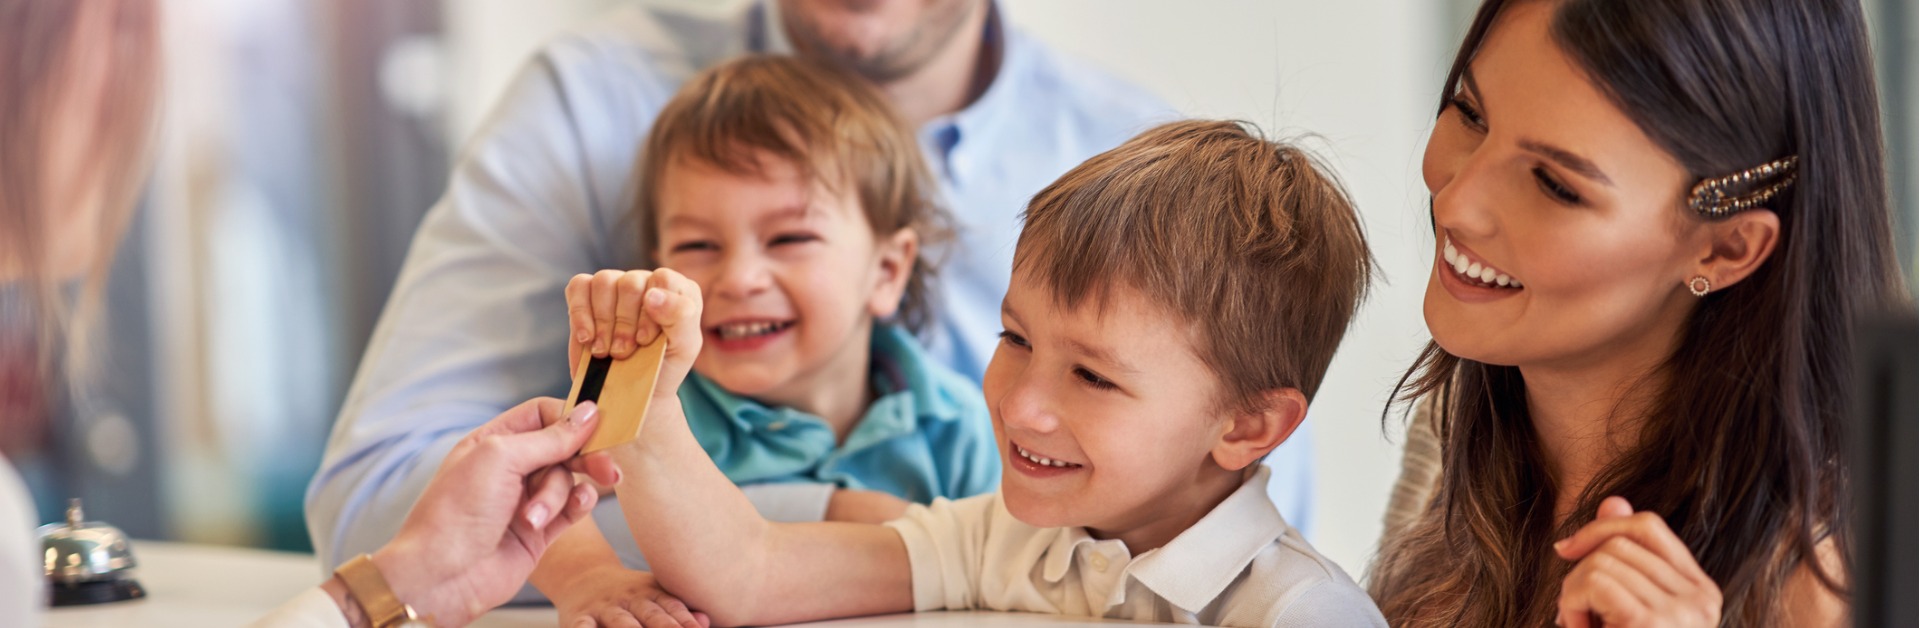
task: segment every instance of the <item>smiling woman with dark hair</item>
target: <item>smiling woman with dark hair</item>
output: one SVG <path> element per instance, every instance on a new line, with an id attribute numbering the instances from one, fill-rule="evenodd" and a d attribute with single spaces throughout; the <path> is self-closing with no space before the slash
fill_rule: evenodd
<path id="1" fill-rule="evenodd" d="M 1423 164 L 1438 248 L 1424 306 L 1434 342 L 1411 372 L 1403 395 L 1425 399 L 1410 432 L 1406 464 L 1371 587 L 1389 622 L 1405 626 L 1608 625 L 1837 625 L 1847 614 L 1842 416 L 1851 321 L 1860 313 L 1904 299 L 1890 251 L 1889 208 L 1868 42 L 1858 0 L 1487 0 L 1455 61 Z"/>

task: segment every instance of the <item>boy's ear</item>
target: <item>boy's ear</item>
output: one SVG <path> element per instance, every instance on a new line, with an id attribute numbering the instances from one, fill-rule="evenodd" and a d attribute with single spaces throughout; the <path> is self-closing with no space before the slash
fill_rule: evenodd
<path id="1" fill-rule="evenodd" d="M 908 226 L 877 240 L 875 253 L 877 262 L 873 288 L 868 306 L 870 314 L 878 319 L 892 316 L 899 308 L 918 256 L 918 236 L 914 229 Z"/>
<path id="2" fill-rule="evenodd" d="M 1211 452 L 1216 463 L 1229 470 L 1238 471 L 1256 463 L 1287 439 L 1305 418 L 1308 405 L 1305 395 L 1295 388 L 1284 388 L 1263 392 L 1259 405 L 1252 410 L 1238 412 Z"/>

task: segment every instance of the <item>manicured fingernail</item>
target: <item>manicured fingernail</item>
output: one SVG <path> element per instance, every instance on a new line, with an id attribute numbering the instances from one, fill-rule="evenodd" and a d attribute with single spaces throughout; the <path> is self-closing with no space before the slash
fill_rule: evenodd
<path id="1" fill-rule="evenodd" d="M 592 489 L 584 484 L 575 488 L 573 499 L 579 506 L 583 507 L 587 506 L 592 496 Z"/>
<path id="2" fill-rule="evenodd" d="M 617 340 L 615 346 L 615 353 L 624 353 L 632 350 L 632 342 L 623 338 L 624 339 Z"/>
<path id="3" fill-rule="evenodd" d="M 544 525 L 548 516 L 548 508 L 543 504 L 535 504 L 530 507 L 526 516 L 528 523 L 537 528 Z"/>
<path id="4" fill-rule="evenodd" d="M 592 339 L 592 335 L 590 331 L 586 329 L 579 329 L 576 334 L 576 342 L 583 344 L 589 343 Z"/>
<path id="5" fill-rule="evenodd" d="M 568 420 L 577 425 L 583 425 L 593 420 L 597 414 L 597 404 L 592 401 L 584 401 L 575 406 Z"/>
<path id="6" fill-rule="evenodd" d="M 665 292 L 657 288 L 649 288 L 645 297 L 648 306 L 658 306 L 663 304 L 666 298 Z"/>

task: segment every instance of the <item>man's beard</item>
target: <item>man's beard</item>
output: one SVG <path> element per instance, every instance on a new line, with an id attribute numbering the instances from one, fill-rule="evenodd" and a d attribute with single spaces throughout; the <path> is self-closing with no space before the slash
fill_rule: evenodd
<path id="1" fill-rule="evenodd" d="M 911 31 L 889 42 L 881 50 L 864 54 L 856 49 L 831 45 L 820 36 L 815 24 L 804 19 L 799 21 L 792 35 L 802 50 L 816 54 L 834 65 L 854 72 L 872 83 L 885 85 L 914 74 L 925 67 L 958 36 L 975 4 L 969 0 L 957 0 L 939 5 L 917 22 Z"/>

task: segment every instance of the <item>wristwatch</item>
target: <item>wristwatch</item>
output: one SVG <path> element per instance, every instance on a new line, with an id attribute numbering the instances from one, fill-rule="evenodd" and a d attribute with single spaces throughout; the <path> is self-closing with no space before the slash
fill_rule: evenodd
<path id="1" fill-rule="evenodd" d="M 395 595 L 376 565 L 368 554 L 361 554 L 340 567 L 335 571 L 367 616 L 370 625 L 376 628 L 392 628 L 406 626 L 431 626 L 431 621 L 421 618 L 411 606 L 400 601 Z"/>

